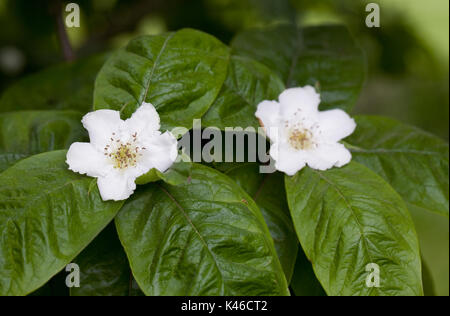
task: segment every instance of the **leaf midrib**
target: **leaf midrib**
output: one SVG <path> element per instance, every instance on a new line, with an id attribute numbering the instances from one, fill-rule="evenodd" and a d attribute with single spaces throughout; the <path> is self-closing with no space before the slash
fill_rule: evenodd
<path id="1" fill-rule="evenodd" d="M 219 274 L 221 282 L 221 290 L 223 293 L 224 289 L 224 277 L 221 271 L 217 262 L 216 256 L 214 254 L 209 248 L 206 242 L 201 234 L 182 206 L 171 193 L 162 186 L 159 184 L 156 185 L 161 189 L 163 193 L 167 195 L 169 198 L 181 212 L 186 219 L 188 223 L 192 228 L 194 232 L 198 237 L 200 240 L 202 244 L 206 249 L 208 254 L 210 255 Z"/>
<path id="2" fill-rule="evenodd" d="M 172 33 L 168 35 L 168 36 L 165 40 L 156 59 L 155 60 L 152 68 L 150 72 L 148 81 L 146 85 L 146 89 L 144 93 L 144 97 L 142 101 L 142 102 L 146 102 L 147 97 L 150 86 L 152 83 L 154 74 L 156 70 L 156 69 L 159 65 L 161 57 L 165 50 L 167 46 L 169 41 L 174 37 L 175 33 Z"/>
<path id="3" fill-rule="evenodd" d="M 374 262 L 368 246 L 366 238 L 367 238 L 363 229 L 363 227 L 353 207 L 347 199 L 346 197 L 336 184 L 334 183 L 329 179 L 321 172 L 311 169 L 315 173 L 322 179 L 330 185 L 338 194 L 347 206 L 355 220 L 355 221 L 360 232 L 361 239 L 363 243 L 363 246 L 367 254 L 368 258 L 370 262 Z M 375 289 L 370 287 L 368 296 Z"/>

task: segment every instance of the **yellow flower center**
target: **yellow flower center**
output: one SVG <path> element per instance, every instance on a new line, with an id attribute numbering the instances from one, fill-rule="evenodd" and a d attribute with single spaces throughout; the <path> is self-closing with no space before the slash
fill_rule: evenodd
<path id="1" fill-rule="evenodd" d="M 294 149 L 299 150 L 307 150 L 312 149 L 315 145 L 312 134 L 309 130 L 305 129 L 302 129 L 296 128 L 292 130 L 291 130 L 289 134 L 289 143 Z"/>
<path id="2" fill-rule="evenodd" d="M 131 145 L 127 144 L 121 144 L 118 148 L 115 153 L 113 153 L 112 157 L 114 161 L 114 167 L 119 169 L 123 169 L 136 166 L 137 162 L 136 157 L 137 159 L 136 150 L 133 151 L 133 149 Z"/>
<path id="3" fill-rule="evenodd" d="M 141 148 L 137 146 L 137 133 L 133 134 L 131 142 L 123 143 L 118 139 L 115 138 L 115 132 L 110 139 L 110 143 L 104 148 L 104 155 L 109 157 L 112 161 L 115 169 L 126 169 L 130 167 L 135 167 L 138 162 L 138 158 L 142 155 L 141 151 L 147 149 L 144 147 Z"/>

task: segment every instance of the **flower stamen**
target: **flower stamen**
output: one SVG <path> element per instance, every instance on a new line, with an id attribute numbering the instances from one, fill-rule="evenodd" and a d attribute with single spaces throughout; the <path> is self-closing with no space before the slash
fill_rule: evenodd
<path id="1" fill-rule="evenodd" d="M 293 128 L 289 133 L 289 137 L 288 139 L 290 146 L 296 150 L 308 150 L 314 148 L 316 145 L 314 141 L 312 132 L 310 130 L 301 128 Z"/>
<path id="2" fill-rule="evenodd" d="M 137 141 L 137 132 L 132 135 L 134 141 L 130 142 L 122 143 L 120 139 L 115 139 L 115 132 L 111 138 L 111 144 L 106 146 L 104 149 L 104 155 L 110 157 L 115 169 L 126 169 L 130 167 L 135 167 L 138 163 L 138 156 L 142 156 L 141 151 L 146 149 L 138 146 Z"/>

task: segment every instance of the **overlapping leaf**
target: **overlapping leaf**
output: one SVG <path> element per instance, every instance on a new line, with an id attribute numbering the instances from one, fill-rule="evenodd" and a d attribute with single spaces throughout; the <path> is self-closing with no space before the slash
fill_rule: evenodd
<path id="1" fill-rule="evenodd" d="M 166 181 L 175 185 L 161 183 L 151 184 L 139 191 L 126 203 L 116 219 L 119 236 L 127 253 L 133 273 L 139 285 L 146 295 L 288 295 L 287 284 L 267 227 L 257 206 L 246 193 L 227 177 L 215 170 L 199 165 L 194 165 L 188 170 L 182 170 L 189 173 L 183 182 L 177 177 L 169 177 Z"/>
<path id="2" fill-rule="evenodd" d="M 298 246 L 298 242 L 289 212 L 284 185 L 283 175 L 279 173 L 271 174 L 263 174 L 259 172 L 259 165 L 255 164 L 244 164 L 235 165 L 224 173 L 232 179 L 252 197 L 259 207 L 267 224 L 274 242 L 276 250 L 283 268 L 288 283 L 290 282 L 293 272 L 297 254 Z"/>
<path id="3" fill-rule="evenodd" d="M 293 177 L 286 177 L 286 184 L 289 206 L 298 237 L 307 256 L 311 261 L 317 277 L 329 295 L 423 295 L 421 275 L 421 261 L 418 242 L 413 223 L 405 204 L 401 198 L 384 180 L 362 165 L 353 162 L 343 168 L 336 168 L 325 172 L 317 171 L 308 168 Z M 366 270 L 367 264 L 377 264 L 380 268 L 381 287 L 368 287 L 365 282 L 369 274 Z"/>
<path id="4" fill-rule="evenodd" d="M 339 108 L 350 111 L 356 102 L 365 77 L 365 61 L 361 50 L 354 42 L 348 31 L 345 27 L 336 25 L 328 26 L 309 27 L 301 29 L 293 25 L 279 25 L 275 27 L 246 31 L 237 35 L 232 44 L 233 48 L 237 54 L 250 57 L 264 64 L 281 77 L 288 88 L 309 85 L 315 86 L 321 93 L 322 102 L 321 109 Z"/>
<path id="5" fill-rule="evenodd" d="M 18 161 L 31 155 L 61 149 L 67 149 L 73 142 L 86 140 L 87 135 L 81 123 L 82 113 L 71 111 L 20 111 L 0 114 L 0 172 L 6 169 Z"/>
<path id="6" fill-rule="evenodd" d="M 107 108 L 121 111 L 124 117 L 130 116 L 144 101 L 152 103 L 160 113 L 163 130 L 181 126 L 191 128 L 193 119 L 199 119 L 203 116 L 214 101 L 218 94 L 226 77 L 229 60 L 229 49 L 215 38 L 199 31 L 185 29 L 178 32 L 155 36 L 145 36 L 132 40 L 125 49 L 120 50 L 112 56 L 101 70 L 95 83 L 94 102 L 95 109 L 102 109 Z"/>
<path id="7" fill-rule="evenodd" d="M 284 86 L 280 78 L 265 66 L 247 57 L 232 56 L 230 62 L 227 78 L 219 95 L 209 110 L 202 119 L 203 126 L 213 126 L 222 129 L 226 127 L 235 127 L 239 126 L 244 128 L 251 127 L 258 128 L 259 124 L 255 116 L 257 106 L 261 101 L 277 99 L 280 93 L 284 90 Z"/>
<path id="8" fill-rule="evenodd" d="M 29 157 L 0 174 L 0 295 L 26 295 L 40 287 L 81 252 L 94 238 L 115 216 L 122 204 L 102 201 L 94 179 L 79 175 L 68 170 L 65 163 L 66 151 L 56 151 Z"/>
<path id="9" fill-rule="evenodd" d="M 358 127 L 355 133 L 347 141 L 353 146 L 352 151 L 355 160 L 367 166 L 388 181 L 402 196 L 407 202 L 422 208 L 448 217 L 449 211 L 449 147 L 447 143 L 436 137 L 417 128 L 409 126 L 388 118 L 361 116 L 357 118 Z"/>

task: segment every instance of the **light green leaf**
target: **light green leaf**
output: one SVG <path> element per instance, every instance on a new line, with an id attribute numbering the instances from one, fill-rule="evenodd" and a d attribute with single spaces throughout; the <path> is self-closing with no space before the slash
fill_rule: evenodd
<path id="1" fill-rule="evenodd" d="M 80 253 L 113 218 L 123 203 L 102 202 L 94 179 L 79 175 L 68 170 L 65 163 L 66 151 L 56 151 L 29 157 L 0 174 L 0 295 L 26 295 L 40 287 Z"/>
<path id="2" fill-rule="evenodd" d="M 3 94 L 0 100 L 0 112 L 5 112 L 27 110 L 74 110 L 86 113 L 92 109 L 94 82 L 97 74 L 106 59 L 106 54 L 94 56 L 71 63 L 67 63 L 58 65 L 29 76 L 19 81 L 7 89 Z"/>
<path id="3" fill-rule="evenodd" d="M 80 268 L 80 287 L 74 287 L 70 289 L 70 296 L 134 296 L 137 289 L 134 288 L 135 284 L 127 258 L 119 240 L 117 234 L 114 224 L 112 223 L 97 236 L 95 240 L 85 249 L 81 253 L 74 261 Z"/>
<path id="4" fill-rule="evenodd" d="M 267 66 L 281 77 L 288 88 L 309 85 L 315 86 L 321 93 L 321 109 L 340 108 L 350 112 L 356 102 L 365 77 L 365 59 L 361 50 L 356 44 L 345 27 L 337 25 L 328 26 L 308 27 L 301 29 L 293 25 L 280 25 L 269 28 L 246 31 L 237 35 L 232 44 L 232 48 L 239 54 L 253 58 Z"/>
<path id="5" fill-rule="evenodd" d="M 232 56 L 230 62 L 227 78 L 218 97 L 213 104 L 202 120 L 203 126 L 214 126 L 223 129 L 226 127 L 233 127 L 237 126 L 258 128 L 260 126 L 255 116 L 258 104 L 264 100 L 268 100 L 277 99 L 279 95 L 284 89 L 284 85 L 277 75 L 270 70 L 265 66 L 247 57 Z"/>
<path id="6" fill-rule="evenodd" d="M 81 123 L 82 114 L 74 111 L 21 111 L 0 114 L 0 172 L 6 169 L 19 160 L 35 154 L 62 149 L 67 149 L 74 141 L 87 141 L 87 134 Z"/>
<path id="7" fill-rule="evenodd" d="M 257 206 L 246 193 L 230 179 L 217 171 L 194 163 L 190 169 L 190 173 L 184 182 L 176 181 L 176 186 L 165 183 L 153 183 L 141 189 L 129 200 L 116 218 L 116 224 L 120 239 L 128 256 L 133 273 L 141 289 L 148 295 L 288 295 L 288 290 L 286 281 L 267 227 Z"/>
<path id="8" fill-rule="evenodd" d="M 178 32 L 155 36 L 145 36 L 132 40 L 125 49 L 120 50 L 112 56 L 101 70 L 95 83 L 94 102 L 95 109 L 102 109 L 107 108 L 121 111 L 123 117 L 129 117 L 144 101 L 152 103 L 156 108 L 161 117 L 162 129 L 170 129 L 174 127 L 182 127 L 191 128 L 193 119 L 199 119 L 203 116 L 214 101 L 218 94 L 226 77 L 229 58 L 229 49 L 215 38 L 199 31 L 185 29 Z"/>
<path id="9" fill-rule="evenodd" d="M 229 169 L 224 173 L 231 178 L 252 197 L 259 207 L 267 224 L 274 242 L 276 250 L 284 271 L 288 283 L 290 282 L 293 272 L 298 249 L 298 243 L 286 199 L 286 195 L 283 176 L 281 173 L 269 174 L 263 174 L 259 172 L 259 165 L 255 163 L 250 164 L 236 164 L 235 167 Z"/>
<path id="10" fill-rule="evenodd" d="M 312 263 L 315 273 L 328 295 L 386 295 L 391 296 L 412 295 L 423 295 L 421 275 L 421 261 L 418 242 L 413 222 L 403 200 L 383 179 L 362 165 L 353 162 L 342 168 L 336 168 L 323 172 L 306 168 L 295 176 L 285 178 L 289 206 L 299 240 L 307 256 Z M 377 264 L 380 269 L 380 288 L 366 286 L 366 280 L 371 273 L 365 271 L 368 264 Z"/>
<path id="11" fill-rule="evenodd" d="M 347 142 L 351 145 L 354 159 L 368 167 L 380 175 L 392 185 L 408 203 L 448 217 L 449 213 L 449 148 L 448 143 L 415 127 L 409 126 L 388 118 L 364 116 L 356 117 L 358 126 L 355 134 L 348 138 Z"/>

